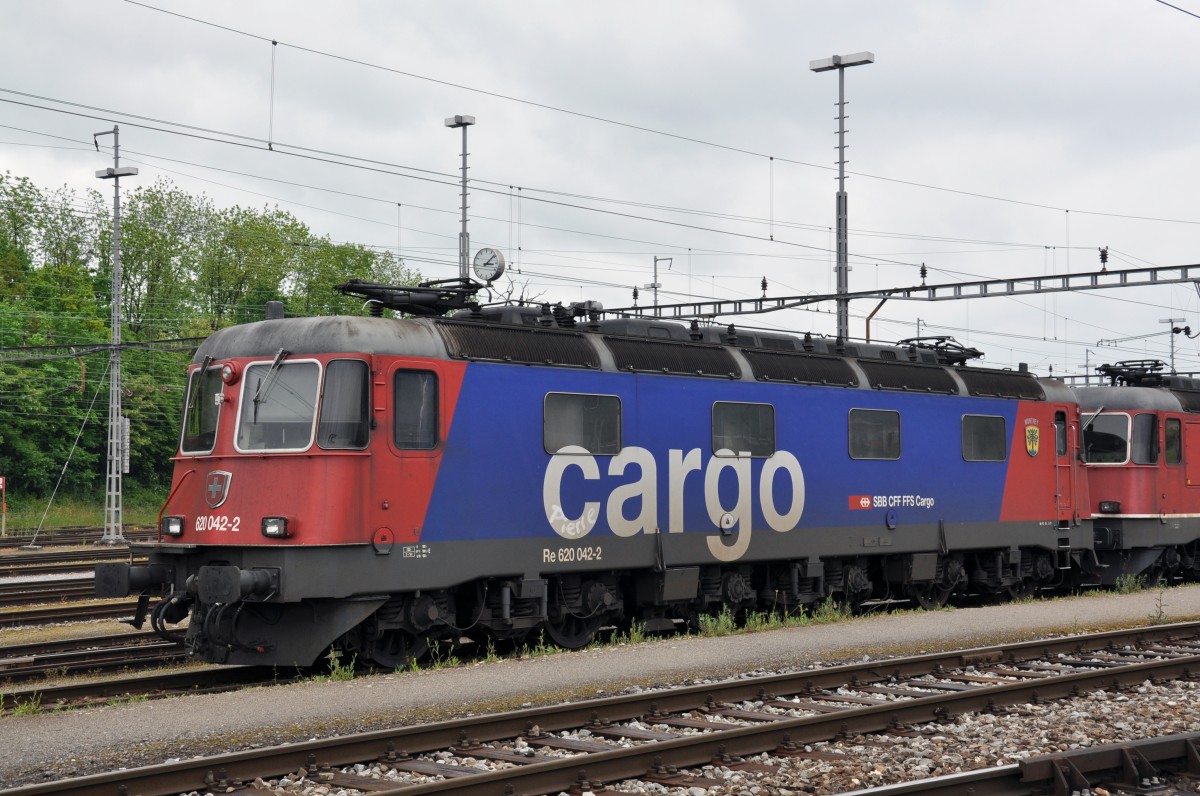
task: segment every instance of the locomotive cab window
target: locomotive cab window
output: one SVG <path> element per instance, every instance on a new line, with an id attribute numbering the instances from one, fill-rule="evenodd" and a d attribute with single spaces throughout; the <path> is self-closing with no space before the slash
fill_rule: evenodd
<path id="1" fill-rule="evenodd" d="M 317 444 L 323 449 L 361 449 L 366 447 L 369 439 L 369 369 L 366 362 L 359 360 L 334 360 L 327 364 L 322 391 L 320 416 L 317 432 Z"/>
<path id="2" fill-rule="evenodd" d="M 998 416 L 964 415 L 962 419 L 962 456 L 965 461 L 988 462 L 1002 462 L 1006 460 L 1007 444 L 1007 436 L 1005 418 Z"/>
<path id="3" fill-rule="evenodd" d="M 1066 455 L 1068 451 L 1067 426 L 1066 412 L 1056 412 L 1054 423 L 1055 427 L 1056 455 L 1061 457 Z"/>
<path id="4" fill-rule="evenodd" d="M 1155 464 L 1158 460 L 1159 449 L 1157 416 L 1152 413 L 1141 413 L 1134 416 L 1133 421 L 1133 434 L 1131 446 L 1131 458 L 1134 464 Z"/>
<path id="5" fill-rule="evenodd" d="M 615 455 L 621 451 L 621 405 L 619 397 L 607 395 L 550 393 L 545 396 L 544 409 L 544 448 L 547 453 L 555 454 L 567 447 L 581 448 L 586 454 L 599 455 Z"/>
<path id="6" fill-rule="evenodd" d="M 397 371 L 394 378 L 394 442 L 397 448 L 404 450 L 426 450 L 435 448 L 438 441 L 438 398 L 437 379 L 435 373 L 424 371 Z"/>
<path id="7" fill-rule="evenodd" d="M 712 411 L 712 449 L 715 455 L 723 451 L 736 456 L 746 452 L 753 457 L 768 457 L 775 453 L 775 414 L 773 405 L 724 402 L 715 402 Z"/>
<path id="8" fill-rule="evenodd" d="M 191 374 L 188 385 L 181 442 L 181 451 L 186 454 L 202 454 L 211 453 L 215 445 L 221 404 L 216 398 L 222 393 L 224 385 L 220 377 L 220 367 L 210 367 L 202 371 L 198 369 Z"/>
<path id="9" fill-rule="evenodd" d="M 1165 456 L 1167 464 L 1178 464 L 1182 462 L 1182 446 L 1181 421 L 1177 418 L 1167 418 L 1164 425 L 1165 437 Z"/>
<path id="10" fill-rule="evenodd" d="M 1129 459 L 1129 416 L 1125 414 L 1099 414 L 1088 422 L 1083 432 L 1083 444 L 1086 462 L 1094 464 L 1123 464 Z"/>
<path id="11" fill-rule="evenodd" d="M 259 362 L 248 365 L 245 370 L 235 447 L 239 452 L 280 451 L 300 451 L 310 447 L 313 440 L 321 367 L 315 360 L 288 362 L 278 356 L 274 362 Z"/>
<path id="12" fill-rule="evenodd" d="M 885 410 L 851 409 L 849 413 L 849 454 L 852 459 L 899 460 L 901 451 L 900 412 Z"/>

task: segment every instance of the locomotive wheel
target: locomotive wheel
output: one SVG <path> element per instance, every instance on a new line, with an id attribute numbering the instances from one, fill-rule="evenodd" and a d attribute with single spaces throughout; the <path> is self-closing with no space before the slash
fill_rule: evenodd
<path id="1" fill-rule="evenodd" d="M 558 646 L 565 649 L 579 649 L 591 643 L 596 633 L 603 624 L 603 614 L 587 617 L 564 613 L 560 618 L 547 621 L 545 627 L 547 636 Z"/>
<path id="2" fill-rule="evenodd" d="M 385 631 L 374 643 L 369 652 L 370 659 L 379 665 L 396 669 L 409 667 L 428 653 L 429 648 L 427 638 L 399 629 Z"/>
<path id="3" fill-rule="evenodd" d="M 932 581 L 925 583 L 909 585 L 908 590 L 911 597 L 924 609 L 930 611 L 940 609 L 946 605 L 950 596 L 954 590 L 955 584 L 947 584 L 941 581 Z"/>
<path id="4" fill-rule="evenodd" d="M 1010 600 L 1015 601 L 1019 601 L 1033 597 L 1037 593 L 1038 587 L 1036 581 L 1029 578 L 1024 578 L 1019 581 L 1006 587 L 1007 594 Z"/>

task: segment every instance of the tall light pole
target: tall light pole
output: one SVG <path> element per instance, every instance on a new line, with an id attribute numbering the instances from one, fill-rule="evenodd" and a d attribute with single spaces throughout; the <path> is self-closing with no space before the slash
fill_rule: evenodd
<path id="1" fill-rule="evenodd" d="M 120 214 L 119 177 L 137 175 L 137 168 L 119 166 L 119 127 L 114 125 L 113 130 L 94 133 L 94 142 L 99 152 L 98 136 L 113 134 L 113 167 L 96 171 L 96 178 L 113 180 L 114 189 L 113 220 L 111 308 L 110 388 L 107 465 L 105 524 L 100 542 L 108 544 L 124 544 L 122 508 L 122 473 L 128 471 L 128 423 L 121 413 L 121 361 L 120 352 L 121 330 L 121 308 Z"/>
<path id="2" fill-rule="evenodd" d="M 847 196 L 845 189 L 845 126 L 844 71 L 847 67 L 873 63 L 875 58 L 872 52 L 861 52 L 849 55 L 838 55 L 810 62 L 810 71 L 821 72 L 837 69 L 838 73 L 839 99 L 837 104 L 839 128 L 838 132 L 839 172 L 836 205 L 837 243 L 836 294 L 848 293 L 848 267 Z M 836 300 L 837 312 L 837 337 L 848 341 L 848 299 L 840 298 Z"/>
<path id="3" fill-rule="evenodd" d="M 1165 319 L 1160 319 L 1158 322 L 1168 324 L 1171 328 L 1169 329 L 1170 341 L 1170 363 L 1171 373 L 1175 375 L 1175 334 L 1181 332 L 1181 329 L 1175 328 L 1174 324 L 1183 322 L 1187 319 L 1181 318 L 1169 318 Z"/>
<path id="4" fill-rule="evenodd" d="M 460 279 L 465 281 L 469 279 L 468 263 L 469 259 L 469 234 L 467 228 L 467 160 L 468 156 L 467 145 L 467 128 L 475 123 L 475 117 L 467 115 L 457 115 L 445 119 L 445 126 L 452 128 L 462 128 L 462 133 L 461 222 L 462 226 L 459 238 L 459 257 Z"/>
<path id="5" fill-rule="evenodd" d="M 669 264 L 673 264 L 673 258 L 669 257 L 662 257 L 654 256 L 653 279 L 652 283 L 645 285 L 644 288 L 653 290 L 653 304 L 656 309 L 658 306 L 658 290 L 663 286 L 658 280 L 658 266 L 659 262 L 666 262 Z"/>

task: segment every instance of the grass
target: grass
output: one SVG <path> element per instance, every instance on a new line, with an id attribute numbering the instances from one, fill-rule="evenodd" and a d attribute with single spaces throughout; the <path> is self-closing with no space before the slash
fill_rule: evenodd
<path id="1" fill-rule="evenodd" d="M 18 698 L 15 704 L 9 711 L 9 715 L 15 717 L 33 715 L 40 712 L 41 700 L 41 695 L 35 692 L 29 699 L 25 700 Z"/>
<path id="2" fill-rule="evenodd" d="M 1114 587 L 1117 594 L 1130 594 L 1142 591 L 1146 588 L 1146 581 L 1144 577 L 1138 575 L 1128 574 L 1121 574 L 1116 580 Z"/>
<path id="3" fill-rule="evenodd" d="M 47 511 L 46 501 L 42 499 L 24 498 L 15 498 L 10 490 L 8 499 L 7 532 L 10 536 L 31 535 L 41 523 L 43 531 L 68 526 L 104 526 L 104 502 L 102 496 L 85 498 L 59 496 Z M 123 498 L 122 512 L 125 524 L 154 525 L 157 521 L 157 517 L 164 495 L 145 493 L 125 494 Z"/>
<path id="4" fill-rule="evenodd" d="M 337 648 L 332 648 L 327 656 L 329 663 L 329 674 L 324 678 L 320 678 L 328 681 L 332 681 L 336 682 L 353 680 L 356 675 L 356 656 L 351 656 L 349 660 L 344 662 L 341 660 L 342 656 L 341 652 Z"/>

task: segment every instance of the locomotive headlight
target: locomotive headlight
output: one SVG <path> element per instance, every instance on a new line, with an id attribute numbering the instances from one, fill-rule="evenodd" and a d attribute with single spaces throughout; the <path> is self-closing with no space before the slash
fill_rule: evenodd
<path id="1" fill-rule="evenodd" d="M 163 535 L 178 537 L 183 534 L 184 522 L 184 518 L 176 516 L 167 516 L 162 518 L 160 528 Z"/>
<path id="2" fill-rule="evenodd" d="M 239 375 L 237 367 L 232 363 L 226 363 L 221 367 L 220 376 L 223 382 L 227 385 L 231 385 L 237 382 Z"/>
<path id="3" fill-rule="evenodd" d="M 275 538 L 281 538 L 289 536 L 287 517 L 264 517 L 262 520 L 262 532 L 264 536 Z"/>
<path id="4" fill-rule="evenodd" d="M 1099 504 L 1099 512 L 1106 514 L 1119 514 L 1121 511 L 1121 505 L 1119 501 L 1101 501 Z"/>

